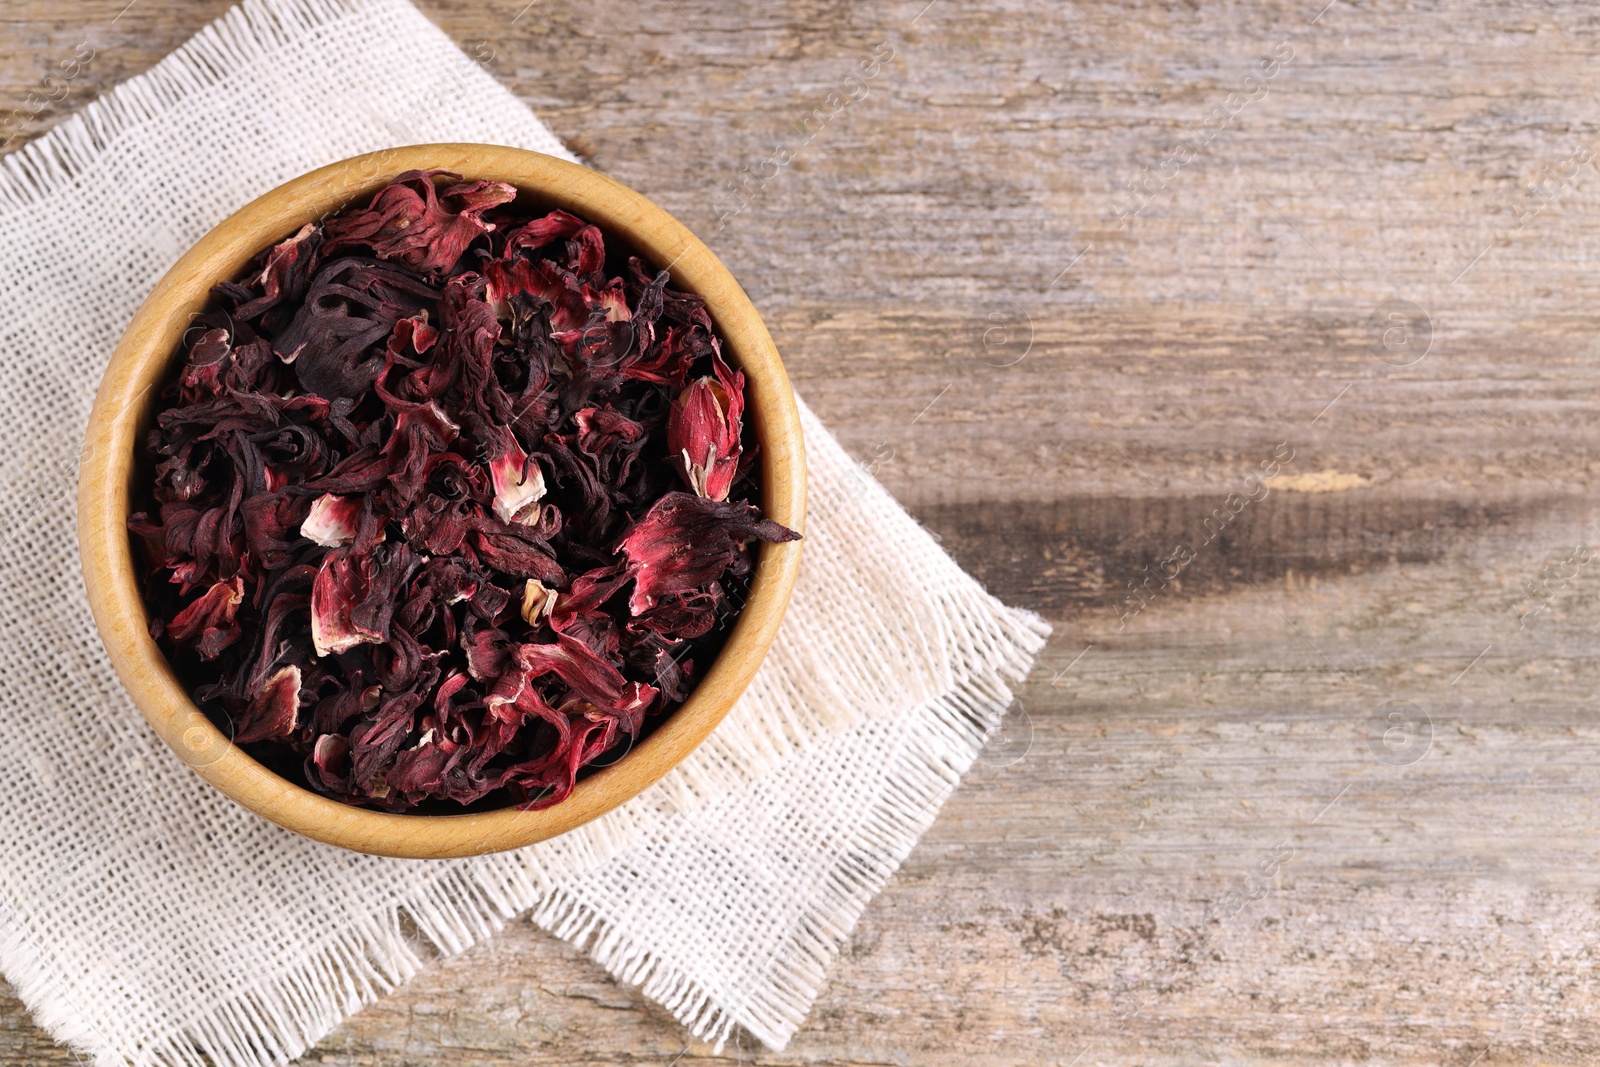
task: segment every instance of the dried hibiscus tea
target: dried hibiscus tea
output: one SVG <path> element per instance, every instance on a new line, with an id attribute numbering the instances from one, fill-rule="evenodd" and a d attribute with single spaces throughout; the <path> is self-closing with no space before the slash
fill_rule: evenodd
<path id="1" fill-rule="evenodd" d="M 151 630 L 204 709 L 265 765 L 331 798 L 388 811 L 548 807 L 567 797 L 586 766 L 638 739 L 682 703 L 725 640 L 754 566 L 754 545 L 799 537 L 762 516 L 743 422 L 745 376 L 729 364 L 701 299 L 669 288 L 667 273 L 608 252 L 602 231 L 568 212 L 519 212 L 512 186 L 436 172 L 409 172 L 360 205 L 303 228 L 260 256 L 243 278 L 218 286 L 214 307 L 185 335 L 183 357 L 145 444 L 151 475 L 129 527 L 144 545 Z"/>

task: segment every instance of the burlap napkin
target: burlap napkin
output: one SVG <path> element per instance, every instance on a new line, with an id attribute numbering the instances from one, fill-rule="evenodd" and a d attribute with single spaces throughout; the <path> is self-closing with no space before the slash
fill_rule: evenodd
<path id="1" fill-rule="evenodd" d="M 0 741 L 0 966 L 44 1028 L 105 1064 L 257 1065 L 293 1059 L 343 1018 L 414 974 L 434 953 L 457 953 L 521 913 L 586 948 L 608 970 L 666 1006 L 697 1036 L 720 1041 L 736 1026 L 781 1047 L 801 1023 L 844 936 L 927 826 L 1001 716 L 1046 632 L 1041 621 L 987 597 L 805 412 L 811 501 L 803 572 L 778 643 L 746 696 L 712 739 L 658 787 L 592 826 L 519 853 L 455 862 L 389 862 L 304 841 L 249 814 L 214 792 L 156 740 L 122 691 L 103 654 L 85 603 L 73 532 L 75 463 L 96 380 L 123 327 L 155 280 L 193 240 L 251 198 L 317 165 L 399 143 L 486 141 L 567 155 L 548 129 L 404 0 L 253 0 L 0 166 L 0 466 Z"/>

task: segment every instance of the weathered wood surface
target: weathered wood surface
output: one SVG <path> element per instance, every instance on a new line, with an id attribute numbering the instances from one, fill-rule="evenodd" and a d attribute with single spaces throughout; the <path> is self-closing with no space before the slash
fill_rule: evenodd
<path id="1" fill-rule="evenodd" d="M 422 6 L 461 43 L 489 42 L 493 69 L 593 163 L 655 198 L 708 238 L 767 314 L 805 399 L 995 594 L 1045 612 L 1058 626 L 1018 716 L 862 923 L 806 1029 L 782 1055 L 731 1047 L 720 1058 L 799 1064 L 1592 1063 L 1600 1053 L 1600 815 L 1596 566 L 1576 547 L 1597 541 L 1600 232 L 1595 11 L 1580 2 L 1117 4 L 1106 0 L 755 4 L 431 0 Z M 348 1021 L 307 1058 L 333 1064 L 707 1063 L 668 1017 L 565 946 L 522 924 Z M 146 68 L 227 6 L 217 0 L 12 1 L 0 14 L 0 107 L 17 106 L 82 39 L 98 51 L 60 109 Z M 0 1062 L 72 1063 L 0 995 Z M 886 40 L 896 57 L 809 137 L 801 124 Z M 1125 624 L 1116 605 L 1182 542 L 1195 556 Z M 1395 299 L 1425 310 L 1429 328 L 1386 350 L 1373 311 Z M 794 156 L 719 228 L 743 167 L 757 174 L 779 145 Z M 1282 443 L 1294 453 L 1264 495 L 1244 479 Z M 1236 492 L 1241 510 L 1209 545 L 1194 531 Z M 1139 179 L 1149 201 L 1119 220 Z"/>

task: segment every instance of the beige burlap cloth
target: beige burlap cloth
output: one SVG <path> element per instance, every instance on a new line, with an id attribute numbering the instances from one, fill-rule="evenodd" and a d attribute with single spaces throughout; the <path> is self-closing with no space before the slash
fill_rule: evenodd
<path id="1" fill-rule="evenodd" d="M 75 461 L 98 377 L 125 324 L 156 279 L 192 241 L 251 198 L 320 164 L 400 143 L 476 140 L 568 155 L 543 124 L 404 0 L 250 0 L 163 61 L 0 164 L 0 517 L 0 967 L 43 1027 L 104 1065 L 254 1065 L 292 1060 L 347 1015 L 398 985 L 438 954 L 457 953 L 521 914 L 583 947 L 610 971 L 668 1008 L 697 1036 L 718 1042 L 739 1025 L 770 1046 L 782 1046 L 801 1023 L 843 938 L 928 825 L 1001 717 L 1046 633 L 1041 622 L 989 598 L 805 412 L 811 498 L 803 572 L 777 644 L 752 687 L 716 735 L 665 781 L 611 816 L 541 847 L 468 861 L 406 862 L 354 855 L 298 838 L 245 812 L 212 790 L 158 741 L 122 691 L 103 653 L 85 603 L 74 538 Z"/>

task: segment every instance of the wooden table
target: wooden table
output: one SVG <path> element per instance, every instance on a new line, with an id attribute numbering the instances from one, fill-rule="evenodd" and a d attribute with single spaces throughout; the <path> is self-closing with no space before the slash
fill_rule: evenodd
<path id="1" fill-rule="evenodd" d="M 1593 1063 L 1596 1057 L 1600 725 L 1591 711 L 1600 665 L 1596 508 L 1600 197 L 1596 11 L 1582 2 L 1119 4 L 1108 0 L 754 4 L 427 0 L 423 6 L 595 165 L 652 196 L 709 239 L 766 313 L 806 401 L 994 594 L 1046 613 L 1057 629 L 1010 725 L 857 930 L 806 1027 L 785 1053 L 688 1048 L 671 1018 L 572 950 L 524 924 L 420 978 L 333 1032 L 307 1060 L 333 1064 L 697 1063 L 745 1059 L 774 1064 Z M 228 6 L 225 0 L 13 0 L 0 15 L 0 107 L 21 106 L 55 61 L 87 39 L 98 57 L 32 132 L 155 61 Z M 0 1062 L 70 1064 L 8 994 L 0 995 Z M 861 61 L 889 50 L 876 77 L 849 81 Z"/>

